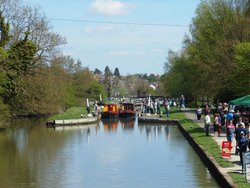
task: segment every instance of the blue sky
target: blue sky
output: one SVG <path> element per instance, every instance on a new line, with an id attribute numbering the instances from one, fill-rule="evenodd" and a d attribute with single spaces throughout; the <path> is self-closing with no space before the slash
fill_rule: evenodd
<path id="1" fill-rule="evenodd" d="M 67 39 L 67 44 L 63 48 L 64 54 L 72 56 L 75 60 L 80 59 L 84 67 L 88 67 L 93 71 L 96 67 L 103 72 L 107 65 L 113 71 L 117 67 L 122 75 L 138 73 L 157 74 L 163 74 L 164 70 L 164 64 L 169 50 L 177 51 L 181 49 L 184 36 L 189 33 L 189 25 L 195 15 L 195 11 L 200 1 L 201 0 L 105 0 L 34 0 L 24 0 L 31 5 L 39 5 L 42 9 L 50 21 L 50 25 L 53 26 L 53 31 L 58 33 Z M 111 22 L 157 24 L 165 24 L 164 26 L 144 25 L 114 24 L 103 23 L 83 22 L 86 21 Z M 62 21 L 55 19 L 59 19 L 82 20 L 80 21 Z"/>

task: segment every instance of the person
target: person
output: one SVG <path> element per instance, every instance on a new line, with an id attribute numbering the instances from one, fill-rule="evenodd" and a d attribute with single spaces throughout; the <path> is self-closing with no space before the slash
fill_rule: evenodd
<path id="1" fill-rule="evenodd" d="M 170 106 L 169 103 L 166 107 L 166 116 L 169 117 L 170 110 Z"/>
<path id="2" fill-rule="evenodd" d="M 243 124 L 239 124 L 235 131 L 236 146 L 236 150 L 235 153 L 237 156 L 238 152 L 237 146 L 239 146 L 239 140 L 241 132 L 243 132 L 245 136 L 247 135 L 247 131 L 243 126 Z"/>
<path id="3" fill-rule="evenodd" d="M 231 110 L 227 113 L 227 117 L 226 118 L 228 122 L 232 120 L 233 120 L 234 114 L 233 115 L 234 111 L 232 110 Z"/>
<path id="4" fill-rule="evenodd" d="M 210 109 L 208 105 L 206 104 L 204 107 L 204 112 L 205 116 L 210 113 Z"/>
<path id="5" fill-rule="evenodd" d="M 226 133 L 227 137 L 227 141 L 232 142 L 233 140 L 235 129 L 235 127 L 233 123 L 233 120 L 230 120 L 226 126 L 226 131 L 227 135 Z"/>
<path id="6" fill-rule="evenodd" d="M 97 113 L 98 104 L 96 100 L 94 103 L 94 112 Z"/>
<path id="7" fill-rule="evenodd" d="M 150 113 L 153 114 L 154 112 L 154 102 L 152 101 L 150 101 Z"/>
<path id="8" fill-rule="evenodd" d="M 154 106 L 154 113 L 156 116 L 157 112 L 157 100 L 155 100 L 153 106 L 154 104 L 153 108 Z"/>
<path id="9" fill-rule="evenodd" d="M 197 120 L 200 120 L 201 118 L 202 112 L 202 108 L 199 106 L 196 110 Z"/>
<path id="10" fill-rule="evenodd" d="M 243 152 L 246 152 L 247 148 L 247 142 L 246 137 L 243 131 L 242 132 L 241 130 L 239 139 L 238 144 L 238 148 L 240 155 L 240 161 L 242 164 L 242 156 Z"/>
<path id="11" fill-rule="evenodd" d="M 161 105 L 159 100 L 158 98 L 157 102 L 156 106 L 157 105 L 156 109 L 157 107 L 157 114 L 160 114 L 161 112 Z"/>
<path id="12" fill-rule="evenodd" d="M 240 114 L 239 110 L 236 110 L 235 114 L 234 112 L 233 115 L 233 122 L 235 126 L 236 124 L 236 128 L 237 128 L 237 124 L 239 121 L 239 117 L 240 119 L 241 113 Z"/>
<path id="13" fill-rule="evenodd" d="M 90 114 L 90 107 L 88 105 L 86 108 L 88 114 Z"/>
<path id="14" fill-rule="evenodd" d="M 209 128 L 211 123 L 211 119 L 209 114 L 208 113 L 205 117 L 205 128 L 206 136 L 209 136 Z"/>
<path id="15" fill-rule="evenodd" d="M 245 125 L 245 127 L 247 131 L 247 135 L 246 135 L 248 142 L 247 143 L 249 151 L 250 149 L 250 129 L 249 122 L 246 122 Z"/>
<path id="16" fill-rule="evenodd" d="M 250 140 L 250 127 L 249 122 L 246 122 L 245 124 L 245 128 L 247 131 L 247 139 Z M 250 146 L 249 149 L 250 151 Z M 249 143 L 250 145 L 250 142 Z"/>
<path id="17" fill-rule="evenodd" d="M 177 106 L 176 101 L 174 99 L 173 104 L 174 110 Z"/>
<path id="18" fill-rule="evenodd" d="M 226 122 L 226 112 L 223 111 L 223 113 L 222 111 L 220 117 L 221 121 L 221 125 L 222 127 L 225 126 Z"/>
<path id="19" fill-rule="evenodd" d="M 180 100 L 180 108 L 184 108 L 185 110 L 185 99 L 184 95 L 181 95 Z"/>
<path id="20" fill-rule="evenodd" d="M 218 132 L 217 133 L 219 134 L 217 135 L 220 136 L 220 128 L 221 124 L 220 115 L 217 113 L 215 113 L 214 116 L 214 133 Z"/>
<path id="21" fill-rule="evenodd" d="M 167 118 L 168 116 L 169 118 L 169 113 L 170 107 L 169 102 L 167 98 L 165 98 L 164 103 L 165 110 Z"/>
<path id="22" fill-rule="evenodd" d="M 236 124 L 236 129 L 241 123 L 243 127 L 245 127 L 245 123 L 242 121 L 242 117 L 239 117 L 238 122 Z"/>

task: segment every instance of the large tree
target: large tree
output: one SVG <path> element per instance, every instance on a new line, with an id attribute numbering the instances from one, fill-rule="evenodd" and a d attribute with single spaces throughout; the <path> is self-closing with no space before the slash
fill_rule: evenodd
<path id="1" fill-rule="evenodd" d="M 240 61 L 235 57 L 239 57 L 239 43 L 250 42 L 250 26 L 249 5 L 249 1 L 241 0 L 207 0 L 200 3 L 196 11 L 196 15 L 193 20 L 190 26 L 190 31 L 191 35 L 184 40 L 184 48 L 181 53 L 172 54 L 171 63 L 167 62 L 165 66 L 167 69 L 166 74 L 164 77 L 164 81 L 169 93 L 177 93 L 182 92 L 180 90 L 187 92 L 190 97 L 209 97 L 226 101 L 237 96 L 239 96 L 248 91 L 248 89 L 244 89 L 240 91 L 238 87 L 236 87 L 237 83 L 241 83 L 240 78 L 234 75 L 240 67 L 239 62 L 242 66 L 242 61 Z M 246 71 L 249 71 L 249 67 L 246 67 Z"/>
<path id="2" fill-rule="evenodd" d="M 25 37 L 27 32 L 29 32 L 28 39 L 37 45 L 37 49 L 36 53 L 37 57 L 36 64 L 42 64 L 52 60 L 54 56 L 60 52 L 60 46 L 66 44 L 66 39 L 56 33 L 52 31 L 52 27 L 50 26 L 45 14 L 42 12 L 40 7 L 36 6 L 31 6 L 22 4 L 22 2 L 18 0 L 0 0 L 0 11 L 1 15 L 5 17 L 6 21 L 9 25 L 10 29 L 9 33 L 11 37 L 10 44 L 19 42 Z"/>
<path id="3" fill-rule="evenodd" d="M 103 78 L 102 82 L 105 88 L 109 99 L 111 98 L 114 85 L 115 85 L 115 78 L 112 73 L 109 67 L 107 66 L 106 65 L 104 72 L 104 80 Z"/>
<path id="4" fill-rule="evenodd" d="M 207 95 L 215 97 L 223 93 L 224 93 L 224 97 L 229 96 L 233 97 L 235 95 L 232 84 L 230 84 L 231 76 L 234 72 L 235 63 L 234 58 L 234 47 L 238 42 L 249 41 L 250 37 L 250 31 L 249 18 L 246 17 L 247 1 L 239 0 L 212 0 L 208 1 L 205 1 L 200 4 L 197 10 L 197 15 L 194 19 L 191 26 L 191 41 L 188 45 L 189 53 L 194 63 L 198 65 L 199 74 L 200 76 L 198 80 L 198 89 L 205 90 Z"/>
<path id="5" fill-rule="evenodd" d="M 246 95 L 250 93 L 250 81 L 249 77 L 250 71 L 250 42 L 245 42 L 247 43 L 239 43 L 239 44 L 235 46 L 235 63 L 234 72 L 233 76 L 232 76 L 235 88 L 236 91 L 238 96 Z"/>
<path id="6" fill-rule="evenodd" d="M 114 75 L 115 76 L 120 77 L 120 72 L 118 68 L 115 68 Z"/>

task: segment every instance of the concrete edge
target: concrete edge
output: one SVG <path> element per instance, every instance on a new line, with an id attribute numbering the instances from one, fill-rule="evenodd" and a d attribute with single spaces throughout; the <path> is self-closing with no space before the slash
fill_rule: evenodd
<path id="1" fill-rule="evenodd" d="M 167 123 L 172 124 L 170 123 L 175 124 L 179 122 L 176 120 L 172 120 L 160 118 L 150 117 L 144 118 L 146 117 L 138 117 L 138 123 Z"/>

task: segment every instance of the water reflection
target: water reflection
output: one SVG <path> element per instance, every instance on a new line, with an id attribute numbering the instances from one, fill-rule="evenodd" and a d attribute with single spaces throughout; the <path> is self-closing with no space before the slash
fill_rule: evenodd
<path id="1" fill-rule="evenodd" d="M 46 129 L 45 122 L 33 121 L 23 121 L 16 124 L 15 128 L 0 133 L 0 187 L 56 187 L 60 188 L 69 187 L 79 188 L 84 187 L 93 187 L 97 188 L 102 187 L 142 187 L 146 188 L 161 187 L 217 187 L 217 185 L 212 177 L 208 174 L 204 165 L 175 126 L 169 126 L 161 125 L 157 126 L 147 125 L 138 125 L 137 121 L 102 121 L 96 125 L 56 129 Z M 151 140 L 150 145 L 148 140 Z"/>
<path id="2" fill-rule="evenodd" d="M 97 133 L 98 129 L 98 125 L 96 124 L 89 124 L 87 125 L 81 125 L 65 126 L 59 126 L 54 128 L 55 131 L 64 132 L 64 131 L 68 132 L 72 131 L 79 130 L 83 137 L 84 139 L 85 137 L 88 144 L 90 143 L 90 136 L 91 130 L 92 128 L 92 132 L 94 127 Z"/>
<path id="3" fill-rule="evenodd" d="M 117 118 L 113 118 L 111 119 L 102 119 L 101 121 L 103 125 L 104 129 L 106 132 L 111 132 L 109 131 L 114 132 L 115 132 L 117 131 L 119 119 Z"/>
<path id="4" fill-rule="evenodd" d="M 156 139 L 161 136 L 164 131 L 165 134 L 167 139 L 168 137 L 169 139 L 169 126 L 164 125 L 160 125 L 154 126 L 146 124 L 139 124 L 139 129 L 141 134 L 144 134 L 145 131 L 146 135 L 146 136 L 148 140 L 155 139 Z"/>
<path id="5" fill-rule="evenodd" d="M 120 118 L 120 123 L 122 127 L 123 130 L 126 131 L 133 131 L 134 129 L 135 123 L 135 119 L 133 118 Z"/>

